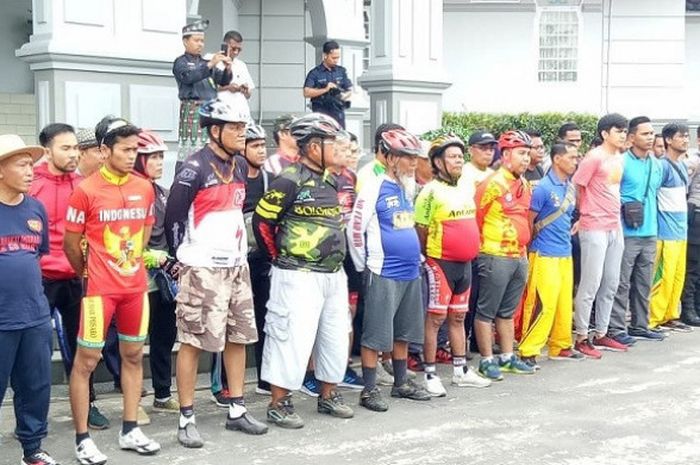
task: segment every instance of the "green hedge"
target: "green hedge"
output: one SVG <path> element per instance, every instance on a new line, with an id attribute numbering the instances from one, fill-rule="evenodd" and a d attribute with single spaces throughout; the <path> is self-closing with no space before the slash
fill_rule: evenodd
<path id="1" fill-rule="evenodd" d="M 498 137 L 501 133 L 510 129 L 536 130 L 542 133 L 545 144 L 549 146 L 556 140 L 558 128 L 565 122 L 574 122 L 581 128 L 583 141 L 582 150 L 586 149 L 595 135 L 597 123 L 599 117 L 591 114 L 573 113 L 545 113 L 533 114 L 529 113 L 509 114 L 483 113 L 443 113 L 442 128 L 427 132 L 421 137 L 431 141 L 435 136 L 447 132 L 454 132 L 463 139 L 466 143 L 471 133 L 477 130 L 488 130 Z"/>

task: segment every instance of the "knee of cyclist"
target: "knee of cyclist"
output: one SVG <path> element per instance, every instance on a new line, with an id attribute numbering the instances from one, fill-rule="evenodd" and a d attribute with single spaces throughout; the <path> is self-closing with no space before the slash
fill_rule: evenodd
<path id="1" fill-rule="evenodd" d="M 124 363 L 135 365 L 141 365 L 143 358 L 143 351 L 139 349 L 134 349 L 132 350 L 122 351 L 121 356 L 123 364 Z"/>
<path id="2" fill-rule="evenodd" d="M 466 313 L 460 313 L 462 312 L 458 313 L 455 313 L 451 315 L 450 319 L 450 323 L 453 325 L 459 326 L 463 325 L 466 318 Z"/>
<path id="3" fill-rule="evenodd" d="M 100 354 L 86 354 L 84 353 L 79 356 L 77 356 L 74 362 L 72 372 L 77 372 L 82 375 L 89 376 L 96 368 L 100 360 Z"/>
<path id="4" fill-rule="evenodd" d="M 429 323 L 428 323 L 432 328 L 437 330 L 441 327 L 445 320 L 445 315 L 441 315 L 431 314 L 429 319 Z"/>

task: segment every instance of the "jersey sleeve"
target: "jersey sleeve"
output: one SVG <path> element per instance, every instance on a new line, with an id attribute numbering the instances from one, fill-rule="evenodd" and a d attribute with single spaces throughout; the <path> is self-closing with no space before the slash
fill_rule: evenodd
<path id="1" fill-rule="evenodd" d="M 89 208 L 89 200 L 88 196 L 79 184 L 72 193 L 69 199 L 67 212 L 65 229 L 68 231 L 82 234 L 85 230 L 85 223 Z"/>
<path id="2" fill-rule="evenodd" d="M 43 204 L 37 201 L 37 209 L 38 209 L 42 224 L 42 231 L 41 235 L 42 239 L 39 248 L 39 255 L 45 255 L 49 254 L 50 250 L 49 224 L 46 210 Z"/>
<path id="3" fill-rule="evenodd" d="M 200 179 L 201 175 L 198 167 L 193 164 L 188 162 L 182 168 L 176 177 L 170 192 L 166 207 L 164 226 L 170 255 L 175 257 L 178 248 L 182 242 L 185 234 L 190 208 L 199 190 L 201 181 Z"/>
<path id="4" fill-rule="evenodd" d="M 433 216 L 433 212 L 434 192 L 431 186 L 428 185 L 421 190 L 415 202 L 415 211 L 414 216 L 416 224 L 424 227 L 428 227 Z"/>
<path id="5" fill-rule="evenodd" d="M 258 203 L 254 212 L 252 219 L 252 227 L 255 238 L 259 248 L 264 251 L 273 261 L 279 253 L 276 243 L 276 235 L 279 224 L 282 220 L 286 211 L 290 208 L 296 197 L 296 183 L 291 179 L 284 176 L 275 179 L 270 185 L 268 189 Z"/>
<path id="6" fill-rule="evenodd" d="M 493 202 L 499 197 L 501 193 L 500 188 L 493 178 L 494 174 L 491 177 L 479 184 L 476 190 L 476 195 L 475 199 L 476 207 L 476 219 L 480 230 L 482 231 L 484 219 Z"/>
<path id="7" fill-rule="evenodd" d="M 358 195 L 350 217 L 348 226 L 346 230 L 349 252 L 356 269 L 360 272 L 364 270 L 366 263 L 366 235 L 368 226 L 371 220 L 376 214 L 376 205 L 382 181 L 378 178 L 376 182 L 368 183 Z"/>
<path id="8" fill-rule="evenodd" d="M 532 194 L 531 202 L 530 207 L 530 211 L 538 213 L 542 210 L 545 204 L 546 200 L 546 194 L 547 194 L 546 190 L 538 186 L 534 190 Z"/>
<path id="9" fill-rule="evenodd" d="M 216 85 L 222 86 L 226 86 L 231 83 L 233 76 L 232 72 L 231 67 L 225 67 L 221 68 L 215 67 L 211 70 L 211 75 L 212 79 Z"/>
<path id="10" fill-rule="evenodd" d="M 351 80 L 348 77 L 347 72 L 344 67 L 343 70 L 343 76 L 341 84 L 341 87 L 346 91 L 352 88 L 353 85 Z"/>
<path id="11" fill-rule="evenodd" d="M 304 83 L 304 87 L 312 88 L 316 88 L 317 86 L 317 80 L 315 74 L 315 69 L 314 67 L 307 75 Z"/>
<path id="12" fill-rule="evenodd" d="M 155 211 L 155 193 L 154 189 L 150 186 L 146 193 L 147 215 L 145 222 L 146 226 L 151 226 L 155 224 L 156 220 Z"/>

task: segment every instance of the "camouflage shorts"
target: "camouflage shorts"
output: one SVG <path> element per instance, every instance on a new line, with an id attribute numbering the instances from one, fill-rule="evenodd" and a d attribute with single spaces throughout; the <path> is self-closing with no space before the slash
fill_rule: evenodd
<path id="1" fill-rule="evenodd" d="M 176 317 L 178 332 L 178 341 L 211 352 L 219 352 L 223 350 L 226 342 L 241 344 L 250 344 L 257 341 L 257 332 L 253 306 L 249 269 L 247 265 L 226 268 L 192 267 L 184 266 L 180 272 L 179 283 L 180 288 L 177 297 Z"/>

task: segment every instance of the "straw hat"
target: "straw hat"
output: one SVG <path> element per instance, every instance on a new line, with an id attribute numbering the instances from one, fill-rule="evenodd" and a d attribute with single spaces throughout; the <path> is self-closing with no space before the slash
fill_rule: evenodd
<path id="1" fill-rule="evenodd" d="M 19 135 L 7 134 L 5 135 L 0 135 L 0 161 L 2 161 L 16 155 L 22 154 L 26 154 L 31 156 L 34 162 L 38 161 L 44 154 L 44 148 L 40 146 L 27 146 Z"/>

